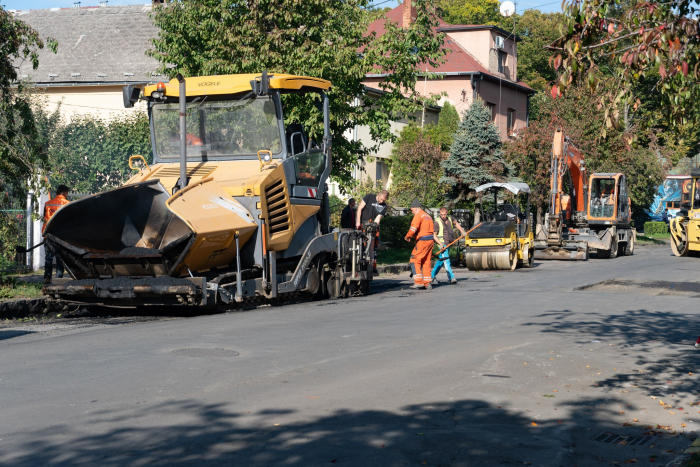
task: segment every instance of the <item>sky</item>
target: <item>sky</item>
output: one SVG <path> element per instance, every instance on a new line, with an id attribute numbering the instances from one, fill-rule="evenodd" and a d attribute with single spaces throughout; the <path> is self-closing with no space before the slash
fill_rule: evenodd
<path id="1" fill-rule="evenodd" d="M 5 9 L 18 10 L 61 8 L 72 7 L 74 0 L 0 0 Z M 530 0 L 526 2 L 517 1 L 517 10 L 521 12 L 525 9 L 538 9 L 544 12 L 550 12 L 561 11 L 561 0 Z M 108 0 L 108 6 L 149 4 L 149 0 Z M 394 7 L 398 5 L 398 0 L 374 0 L 373 5 L 380 7 Z M 98 6 L 101 0 L 80 0 L 82 6 Z"/>

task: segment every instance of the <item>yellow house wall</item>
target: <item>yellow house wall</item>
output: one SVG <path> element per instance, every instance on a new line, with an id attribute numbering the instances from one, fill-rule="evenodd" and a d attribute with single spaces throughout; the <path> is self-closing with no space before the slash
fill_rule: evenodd
<path id="1" fill-rule="evenodd" d="M 146 102 L 140 102 L 130 109 L 126 109 L 123 104 L 122 85 L 82 86 L 64 86 L 38 87 L 48 98 L 47 109 L 52 113 L 61 102 L 61 114 L 67 118 L 77 115 L 89 114 L 108 120 L 118 115 L 122 115 L 138 111 L 146 111 Z"/>

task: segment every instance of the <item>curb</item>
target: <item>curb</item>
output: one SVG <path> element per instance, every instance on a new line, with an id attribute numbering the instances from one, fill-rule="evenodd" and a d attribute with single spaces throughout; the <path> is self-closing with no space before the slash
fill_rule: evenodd
<path id="1" fill-rule="evenodd" d="M 403 264 L 383 265 L 378 265 L 377 268 L 378 274 L 398 274 L 402 272 L 410 271 L 410 263 L 401 263 Z"/>
<path id="2" fill-rule="evenodd" d="M 700 437 L 699 437 L 695 439 L 690 448 L 686 449 L 684 452 L 685 454 L 700 453 Z"/>
<path id="3" fill-rule="evenodd" d="M 19 319 L 28 317 L 34 315 L 43 315 L 51 311 L 55 307 L 48 303 L 46 298 L 38 298 L 36 299 L 17 299 L 4 301 L 0 302 L 0 319 Z"/>

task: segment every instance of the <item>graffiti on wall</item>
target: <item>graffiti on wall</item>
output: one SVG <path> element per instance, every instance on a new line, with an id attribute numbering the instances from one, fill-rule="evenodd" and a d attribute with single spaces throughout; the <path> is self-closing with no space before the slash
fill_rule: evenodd
<path id="1" fill-rule="evenodd" d="M 663 210 L 667 208 L 669 217 L 674 217 L 679 211 L 682 193 L 688 193 L 690 188 L 691 180 L 688 178 L 668 178 L 664 180 L 663 184 L 659 186 L 653 202 L 647 212 L 652 219 L 656 221 L 661 221 Z"/>

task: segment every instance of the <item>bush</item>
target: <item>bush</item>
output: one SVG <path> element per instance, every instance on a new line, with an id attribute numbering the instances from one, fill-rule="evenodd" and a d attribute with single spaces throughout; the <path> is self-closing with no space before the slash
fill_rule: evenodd
<path id="1" fill-rule="evenodd" d="M 387 216 L 382 218 L 380 226 L 380 231 L 381 241 L 387 243 L 390 248 L 412 248 L 412 244 L 405 241 L 404 238 L 408 231 L 413 218 L 412 214 L 402 216 Z"/>
<path id="2" fill-rule="evenodd" d="M 664 222 L 655 222 L 645 222 L 644 227 L 644 235 L 665 234 L 669 234 L 669 229 L 668 225 Z"/>

